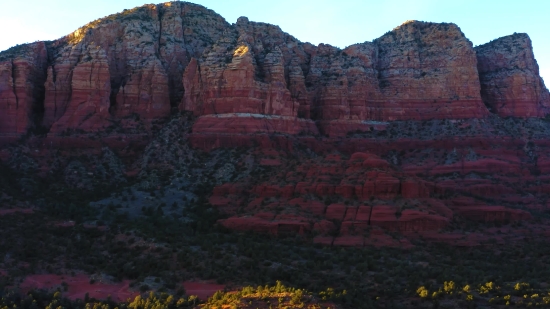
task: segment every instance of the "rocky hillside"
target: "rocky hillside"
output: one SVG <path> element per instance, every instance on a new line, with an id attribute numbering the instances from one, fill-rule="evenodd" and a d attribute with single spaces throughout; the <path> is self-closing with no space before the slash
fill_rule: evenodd
<path id="1" fill-rule="evenodd" d="M 273 308 L 467 308 L 507 305 L 547 307 L 550 270 L 550 129 L 550 95 L 540 76 L 528 35 L 516 33 L 474 48 L 456 24 L 408 21 L 375 40 L 342 48 L 300 42 L 274 25 L 250 21 L 242 16 L 232 25 L 210 9 L 183 1 L 143 6 L 99 19 L 58 40 L 20 45 L 0 53 L 0 258 L 0 291 L 12 287 L 27 295 L 3 292 L 2 303 L 9 307 L 61 306 L 69 309 L 89 306 L 141 308 Z M 32 287 L 50 289 L 50 294 L 25 293 Z M 124 303 L 129 295 L 154 292 Z M 188 296 L 200 291 L 202 300 Z M 108 297 L 102 303 L 93 297 Z"/>
<path id="2" fill-rule="evenodd" d="M 36 192 L 36 176 L 58 190 L 59 183 L 70 188 L 111 190 L 140 182 L 127 190 L 142 198 L 142 190 L 167 190 L 169 196 L 157 202 L 168 206 L 180 200 L 207 199 L 227 217 L 218 223 L 231 229 L 250 230 L 279 235 L 298 234 L 317 235 L 316 242 L 328 244 L 359 245 L 375 243 L 384 238 L 389 245 L 408 245 L 408 239 L 397 243 L 378 230 L 435 235 L 464 228 L 455 219 L 486 222 L 525 222 L 547 211 L 550 166 L 549 131 L 550 95 L 539 74 L 528 35 L 514 34 L 474 48 L 456 24 L 407 21 L 372 42 L 359 43 L 341 49 L 328 45 L 303 43 L 273 25 L 250 21 L 244 16 L 231 25 L 212 10 L 188 2 L 169 2 L 156 5 L 146 5 L 99 19 L 58 40 L 16 46 L 0 54 L 0 156 L 10 170 L 25 174 L 15 181 L 24 193 Z M 138 217 L 140 208 L 157 205 L 146 198 L 132 203 L 114 197 L 93 205 L 124 204 Z M 454 236 L 457 243 L 477 243 L 476 239 Z M 164 213 L 177 213 L 176 207 Z"/>

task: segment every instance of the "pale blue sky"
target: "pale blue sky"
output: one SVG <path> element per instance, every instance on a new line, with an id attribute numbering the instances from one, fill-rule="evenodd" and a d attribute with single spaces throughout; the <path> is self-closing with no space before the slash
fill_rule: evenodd
<path id="1" fill-rule="evenodd" d="M 525 0 L 521 1 L 497 0 L 396 0 L 392 1 L 348 0 L 274 0 L 270 1 L 250 0 L 195 0 L 194 2 L 205 6 L 219 13 L 230 23 L 234 23 L 239 16 L 247 16 L 251 20 L 275 24 L 304 42 L 308 41 L 314 44 L 326 43 L 343 48 L 351 44 L 373 40 L 407 20 L 418 20 L 436 22 L 452 22 L 457 24 L 471 41 L 476 45 L 482 44 L 496 38 L 518 32 L 528 33 L 533 41 L 534 52 L 548 88 L 550 84 L 550 0 Z M 27 0 L 23 1 L 9 0 L 0 0 L 0 51 L 19 43 L 56 39 L 95 19 L 146 3 L 141 0 L 96 0 L 92 1 L 68 0 Z"/>

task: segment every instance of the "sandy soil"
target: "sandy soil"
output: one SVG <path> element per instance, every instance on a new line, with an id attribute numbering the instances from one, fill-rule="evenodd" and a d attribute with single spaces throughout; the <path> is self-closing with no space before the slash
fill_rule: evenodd
<path id="1" fill-rule="evenodd" d="M 199 299 L 204 300 L 209 299 L 207 298 L 211 296 L 217 291 L 222 290 L 226 287 L 223 285 L 215 284 L 211 283 L 193 282 L 186 281 L 188 282 L 183 282 L 184 287 L 187 295 L 196 295 Z"/>
<path id="2" fill-rule="evenodd" d="M 62 282 L 68 283 L 68 290 L 63 292 L 63 296 L 73 300 L 78 299 L 84 299 L 87 292 L 90 298 L 105 299 L 110 296 L 112 300 L 119 302 L 125 301 L 130 298 L 131 300 L 140 293 L 131 291 L 129 286 L 130 280 L 125 280 L 119 283 L 97 282 L 91 284 L 89 276 L 82 274 L 74 276 L 62 276 L 46 274 L 44 275 L 35 275 L 27 276 L 20 286 L 22 291 L 25 293 L 33 289 L 50 289 L 60 287 L 63 291 Z"/>

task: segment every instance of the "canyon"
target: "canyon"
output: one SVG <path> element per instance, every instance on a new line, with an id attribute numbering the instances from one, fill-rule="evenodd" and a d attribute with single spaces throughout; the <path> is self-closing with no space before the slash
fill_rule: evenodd
<path id="1" fill-rule="evenodd" d="M 196 153 L 209 153 L 224 149 L 246 149 L 247 155 L 231 166 L 237 169 L 252 165 L 255 173 L 214 184 L 207 194 L 209 203 L 227 216 L 217 224 L 230 229 L 283 236 L 308 234 L 316 243 L 346 246 L 375 245 L 409 247 L 411 239 L 426 238 L 462 246 L 476 246 L 484 236 L 459 234 L 461 224 L 539 224 L 537 217 L 548 212 L 550 157 L 550 94 L 541 77 L 528 34 L 517 33 L 474 47 L 456 24 L 407 21 L 373 41 L 355 44 L 342 49 L 326 44 L 315 45 L 301 42 L 275 25 L 250 21 L 244 16 L 232 24 L 210 9 L 186 2 L 169 2 L 156 5 L 146 5 L 93 21 L 59 40 L 19 45 L 0 53 L 0 156 L 6 163 L 16 160 L 15 145 L 26 145 L 30 156 L 38 162 L 52 156 L 52 147 L 71 157 L 84 151 L 100 154 L 108 149 L 128 163 L 121 174 L 130 179 L 147 169 L 173 169 L 182 162 L 161 165 L 145 160 L 146 148 L 159 143 L 156 135 L 168 119 L 181 119 L 190 130 L 173 133 Z M 43 164 L 39 175 L 44 178 L 53 167 Z M 83 166 L 87 173 L 97 174 L 95 165 Z M 541 226 L 540 235 L 550 231 Z"/>

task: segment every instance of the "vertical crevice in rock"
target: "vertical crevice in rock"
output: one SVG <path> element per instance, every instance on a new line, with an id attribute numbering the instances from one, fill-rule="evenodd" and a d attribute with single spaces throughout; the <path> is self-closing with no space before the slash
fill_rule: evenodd
<path id="1" fill-rule="evenodd" d="M 43 86 L 44 88 L 44 97 L 41 104 L 43 108 L 43 114 L 40 123 L 43 128 L 49 130 L 51 123 L 45 123 L 46 119 L 46 90 L 48 86 L 48 80 L 51 80 L 53 88 L 53 116 L 57 115 L 57 90 L 56 92 L 57 72 L 55 66 L 55 61 L 56 55 L 59 49 L 59 42 L 53 42 L 46 44 L 46 49 L 47 59 L 45 68 L 45 72 L 46 72 Z"/>
<path id="2" fill-rule="evenodd" d="M 16 109 L 20 108 L 19 107 L 19 101 L 16 89 L 15 69 L 15 65 L 13 59 L 11 61 L 11 69 L 12 87 L 13 91 L 16 101 Z"/>
<path id="3" fill-rule="evenodd" d="M 55 70 L 55 66 L 52 62 L 51 66 L 52 68 L 52 78 L 53 82 L 56 82 L 57 80 L 57 75 Z"/>
<path id="4" fill-rule="evenodd" d="M 124 104 L 124 99 L 125 99 L 123 90 L 126 83 L 125 78 L 119 77 L 111 78 L 110 82 L 111 84 L 111 89 L 109 97 L 109 113 L 111 116 L 115 116 L 117 112 Z"/>
<path id="5" fill-rule="evenodd" d="M 159 30 L 158 35 L 157 46 L 156 55 L 158 59 L 161 59 L 160 54 L 161 43 L 162 31 L 163 31 L 162 26 L 163 11 L 161 5 L 157 5 L 158 16 Z"/>
<path id="6" fill-rule="evenodd" d="M 376 56 L 377 56 L 375 65 L 374 66 L 376 70 L 377 74 L 376 73 L 376 78 L 378 82 L 378 86 L 382 94 L 386 94 L 385 93 L 384 89 L 388 86 L 389 86 L 389 82 L 387 80 L 383 79 L 382 73 L 381 60 L 381 55 L 383 55 L 382 51 L 381 50 L 381 46 L 375 42 L 377 49 L 377 51 Z"/>
<path id="7" fill-rule="evenodd" d="M 57 113 L 57 93 L 55 84 L 57 75 L 56 77 L 55 68 L 53 64 L 51 67 L 52 77 L 52 78 L 54 85 L 54 117 Z"/>
<path id="8" fill-rule="evenodd" d="M 36 82 L 36 88 L 35 86 L 33 97 L 34 95 L 33 114 L 33 126 L 41 131 L 48 131 L 43 125 L 43 121 L 45 110 L 45 95 L 46 89 L 45 85 L 47 80 L 48 67 L 49 63 L 48 60 L 48 56 L 46 56 L 46 59 L 42 60 L 41 58 L 41 65 L 42 65 L 39 69 L 41 74 Z M 48 51 L 46 47 L 46 54 L 48 54 Z"/>
<path id="9" fill-rule="evenodd" d="M 111 81 L 111 91 L 109 97 L 109 112 L 112 116 L 117 105 L 117 100 L 116 100 L 118 92 L 120 87 L 119 83 L 117 83 L 113 81 Z"/>
<path id="10" fill-rule="evenodd" d="M 482 101 L 489 112 L 493 114 L 496 114 L 496 110 L 494 108 L 487 99 L 483 97 L 484 91 L 483 86 L 481 86 L 480 96 L 482 97 Z"/>
<path id="11" fill-rule="evenodd" d="M 171 108 L 177 108 L 183 97 L 182 76 L 185 69 L 189 61 L 188 52 L 186 49 L 186 41 L 184 38 L 184 27 L 183 23 L 184 11 L 184 4 L 176 1 L 171 3 L 165 3 L 158 6 L 159 33 L 158 52 L 160 61 L 165 72 L 168 78 L 167 84 L 168 88 L 168 95 L 169 103 Z"/>
<path id="12" fill-rule="evenodd" d="M 371 221 L 373 209 L 374 206 L 372 205 L 371 204 L 370 209 L 368 221 L 368 226 L 372 225 L 371 224 Z"/>
<path id="13" fill-rule="evenodd" d="M 118 108 L 122 106 L 123 107 L 124 107 L 126 103 L 125 85 L 123 82 L 116 90 L 112 90 L 112 91 L 116 91 L 115 96 L 116 96 L 114 100 L 115 100 L 115 104 L 112 109 L 109 109 L 109 113 L 110 111 L 111 115 L 114 115 L 117 109 Z M 120 100 L 117 100 L 117 98 L 120 93 Z"/>

